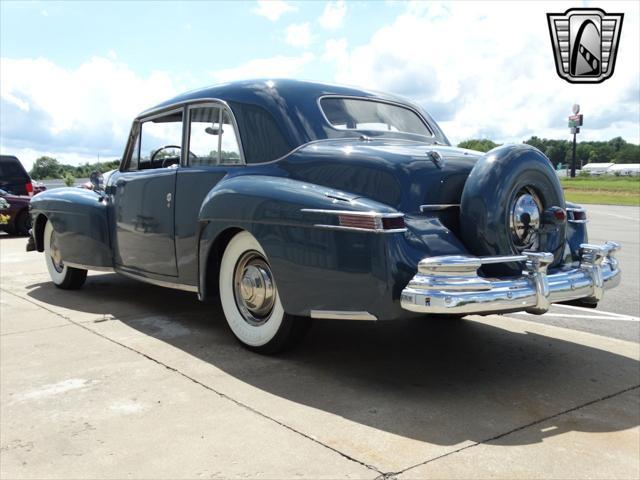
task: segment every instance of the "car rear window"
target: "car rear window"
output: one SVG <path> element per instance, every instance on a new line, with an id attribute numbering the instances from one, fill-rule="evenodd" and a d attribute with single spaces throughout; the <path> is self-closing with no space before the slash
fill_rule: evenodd
<path id="1" fill-rule="evenodd" d="M 321 109 L 329 122 L 334 128 L 342 130 L 389 131 L 416 134 L 424 136 L 432 136 L 432 133 L 421 118 L 411 109 L 394 104 L 365 99 L 342 98 L 336 97 L 325 97 L 320 100 Z"/>
<path id="2" fill-rule="evenodd" d="M 29 179 L 28 175 L 19 160 L 13 157 L 2 157 L 0 160 L 0 178 L 7 180 L 18 180 Z"/>

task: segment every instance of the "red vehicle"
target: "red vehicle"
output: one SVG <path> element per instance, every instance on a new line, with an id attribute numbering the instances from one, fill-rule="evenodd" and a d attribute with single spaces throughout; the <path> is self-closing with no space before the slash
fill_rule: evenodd
<path id="1" fill-rule="evenodd" d="M 23 195 L 34 196 L 34 187 L 31 178 L 17 157 L 8 155 L 0 155 L 0 188 L 6 192 L 16 195 Z"/>
<path id="2" fill-rule="evenodd" d="M 31 197 L 27 195 L 16 195 L 10 194 L 5 191 L 0 189 L 0 231 L 4 231 L 10 234 L 28 235 L 31 227 L 31 218 L 29 214 L 29 206 Z"/>

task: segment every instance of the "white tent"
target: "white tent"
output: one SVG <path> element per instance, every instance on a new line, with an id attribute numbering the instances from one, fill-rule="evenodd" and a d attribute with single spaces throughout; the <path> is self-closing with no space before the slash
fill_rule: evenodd
<path id="1" fill-rule="evenodd" d="M 612 163 L 590 163 L 583 166 L 582 171 L 590 174 L 591 175 L 599 175 L 607 173 L 610 168 L 615 165 Z"/>
<path id="2" fill-rule="evenodd" d="M 634 164 L 615 164 L 608 169 L 606 173 L 609 174 L 622 175 L 620 176 L 640 175 L 640 164 L 636 163 Z"/>

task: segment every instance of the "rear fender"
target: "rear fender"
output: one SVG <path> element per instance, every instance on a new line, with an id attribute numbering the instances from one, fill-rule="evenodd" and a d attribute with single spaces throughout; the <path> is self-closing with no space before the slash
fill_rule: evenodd
<path id="1" fill-rule="evenodd" d="M 386 234 L 340 231 L 316 227 L 319 215 L 300 211 L 306 209 L 396 212 L 388 206 L 341 191 L 287 178 L 252 175 L 243 175 L 221 181 L 206 197 L 200 212 L 199 269 L 199 293 L 201 300 L 217 296 L 217 279 L 219 263 L 226 244 L 236 231 L 246 230 L 254 236 L 265 251 L 274 273 L 285 311 L 297 315 L 308 315 L 311 309 L 342 310 L 354 310 L 355 306 L 370 306 L 371 310 L 384 311 L 387 307 L 380 305 L 389 290 L 386 259 Z"/>

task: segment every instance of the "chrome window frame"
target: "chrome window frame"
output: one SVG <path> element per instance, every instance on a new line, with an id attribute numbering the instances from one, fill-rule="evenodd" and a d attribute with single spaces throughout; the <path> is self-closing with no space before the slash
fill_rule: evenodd
<path id="1" fill-rule="evenodd" d="M 242 139 L 239 132 L 238 124 L 233 111 L 225 101 L 217 98 L 198 98 L 185 100 L 165 105 L 147 110 L 138 115 L 133 121 L 123 156 L 118 171 L 123 172 L 131 171 L 124 168 L 129 164 L 132 152 L 141 123 L 150 119 L 164 115 L 172 111 L 183 110 L 183 125 L 182 146 L 184 147 L 186 137 L 188 140 L 189 126 L 190 122 L 184 122 L 187 117 L 187 106 L 196 105 L 217 104 L 225 108 L 231 118 L 236 135 L 241 159 L 241 164 L 223 164 L 223 166 L 245 166 L 246 164 Z M 184 152 L 189 148 L 187 143 L 187 149 L 182 148 L 180 166 L 189 166 L 185 159 L 189 157 Z"/>
<path id="2" fill-rule="evenodd" d="M 185 105 L 186 109 L 187 124 L 185 126 L 185 134 L 184 143 L 187 147 L 187 153 L 184 165 L 187 167 L 191 166 L 188 154 L 190 143 L 191 121 L 191 110 L 198 108 L 203 108 L 210 107 L 219 109 L 218 123 L 221 127 L 225 111 L 231 120 L 239 150 L 240 158 L 240 163 L 221 163 L 221 151 L 222 135 L 218 135 L 218 164 L 209 166 L 214 167 L 220 166 L 233 167 L 245 166 L 246 164 L 242 142 L 240 138 L 239 129 L 234 115 L 227 103 L 221 100 L 209 99 L 198 99 Z"/>
<path id="3" fill-rule="evenodd" d="M 183 160 L 184 130 L 184 125 L 185 113 L 184 108 L 180 107 L 166 108 L 156 113 L 151 112 L 151 115 L 139 116 L 133 121 L 126 148 L 119 169 L 122 172 L 130 172 L 141 171 L 140 169 L 130 170 L 127 168 L 130 163 L 137 138 L 141 138 L 141 128 L 143 123 L 171 114 L 181 112 L 182 114 L 181 144 L 180 163 L 181 165 Z M 138 144 L 138 161 L 140 160 L 141 146 L 141 140 Z M 169 167 L 160 167 L 163 168 L 171 168 Z"/>
<path id="4" fill-rule="evenodd" d="M 379 131 L 375 130 L 341 129 L 337 128 L 330 122 L 321 105 L 321 101 L 326 98 L 341 99 L 357 100 L 373 102 L 386 104 L 406 109 L 414 113 L 422 122 L 431 135 L 425 135 L 409 132 L 403 132 L 399 131 L 394 133 L 413 135 L 426 138 L 436 138 L 436 136 L 433 129 L 426 118 L 416 108 L 411 105 L 384 99 L 373 97 L 366 97 L 350 95 L 330 94 L 319 96 L 316 100 L 317 106 L 324 120 L 331 129 L 340 132 Z"/>

